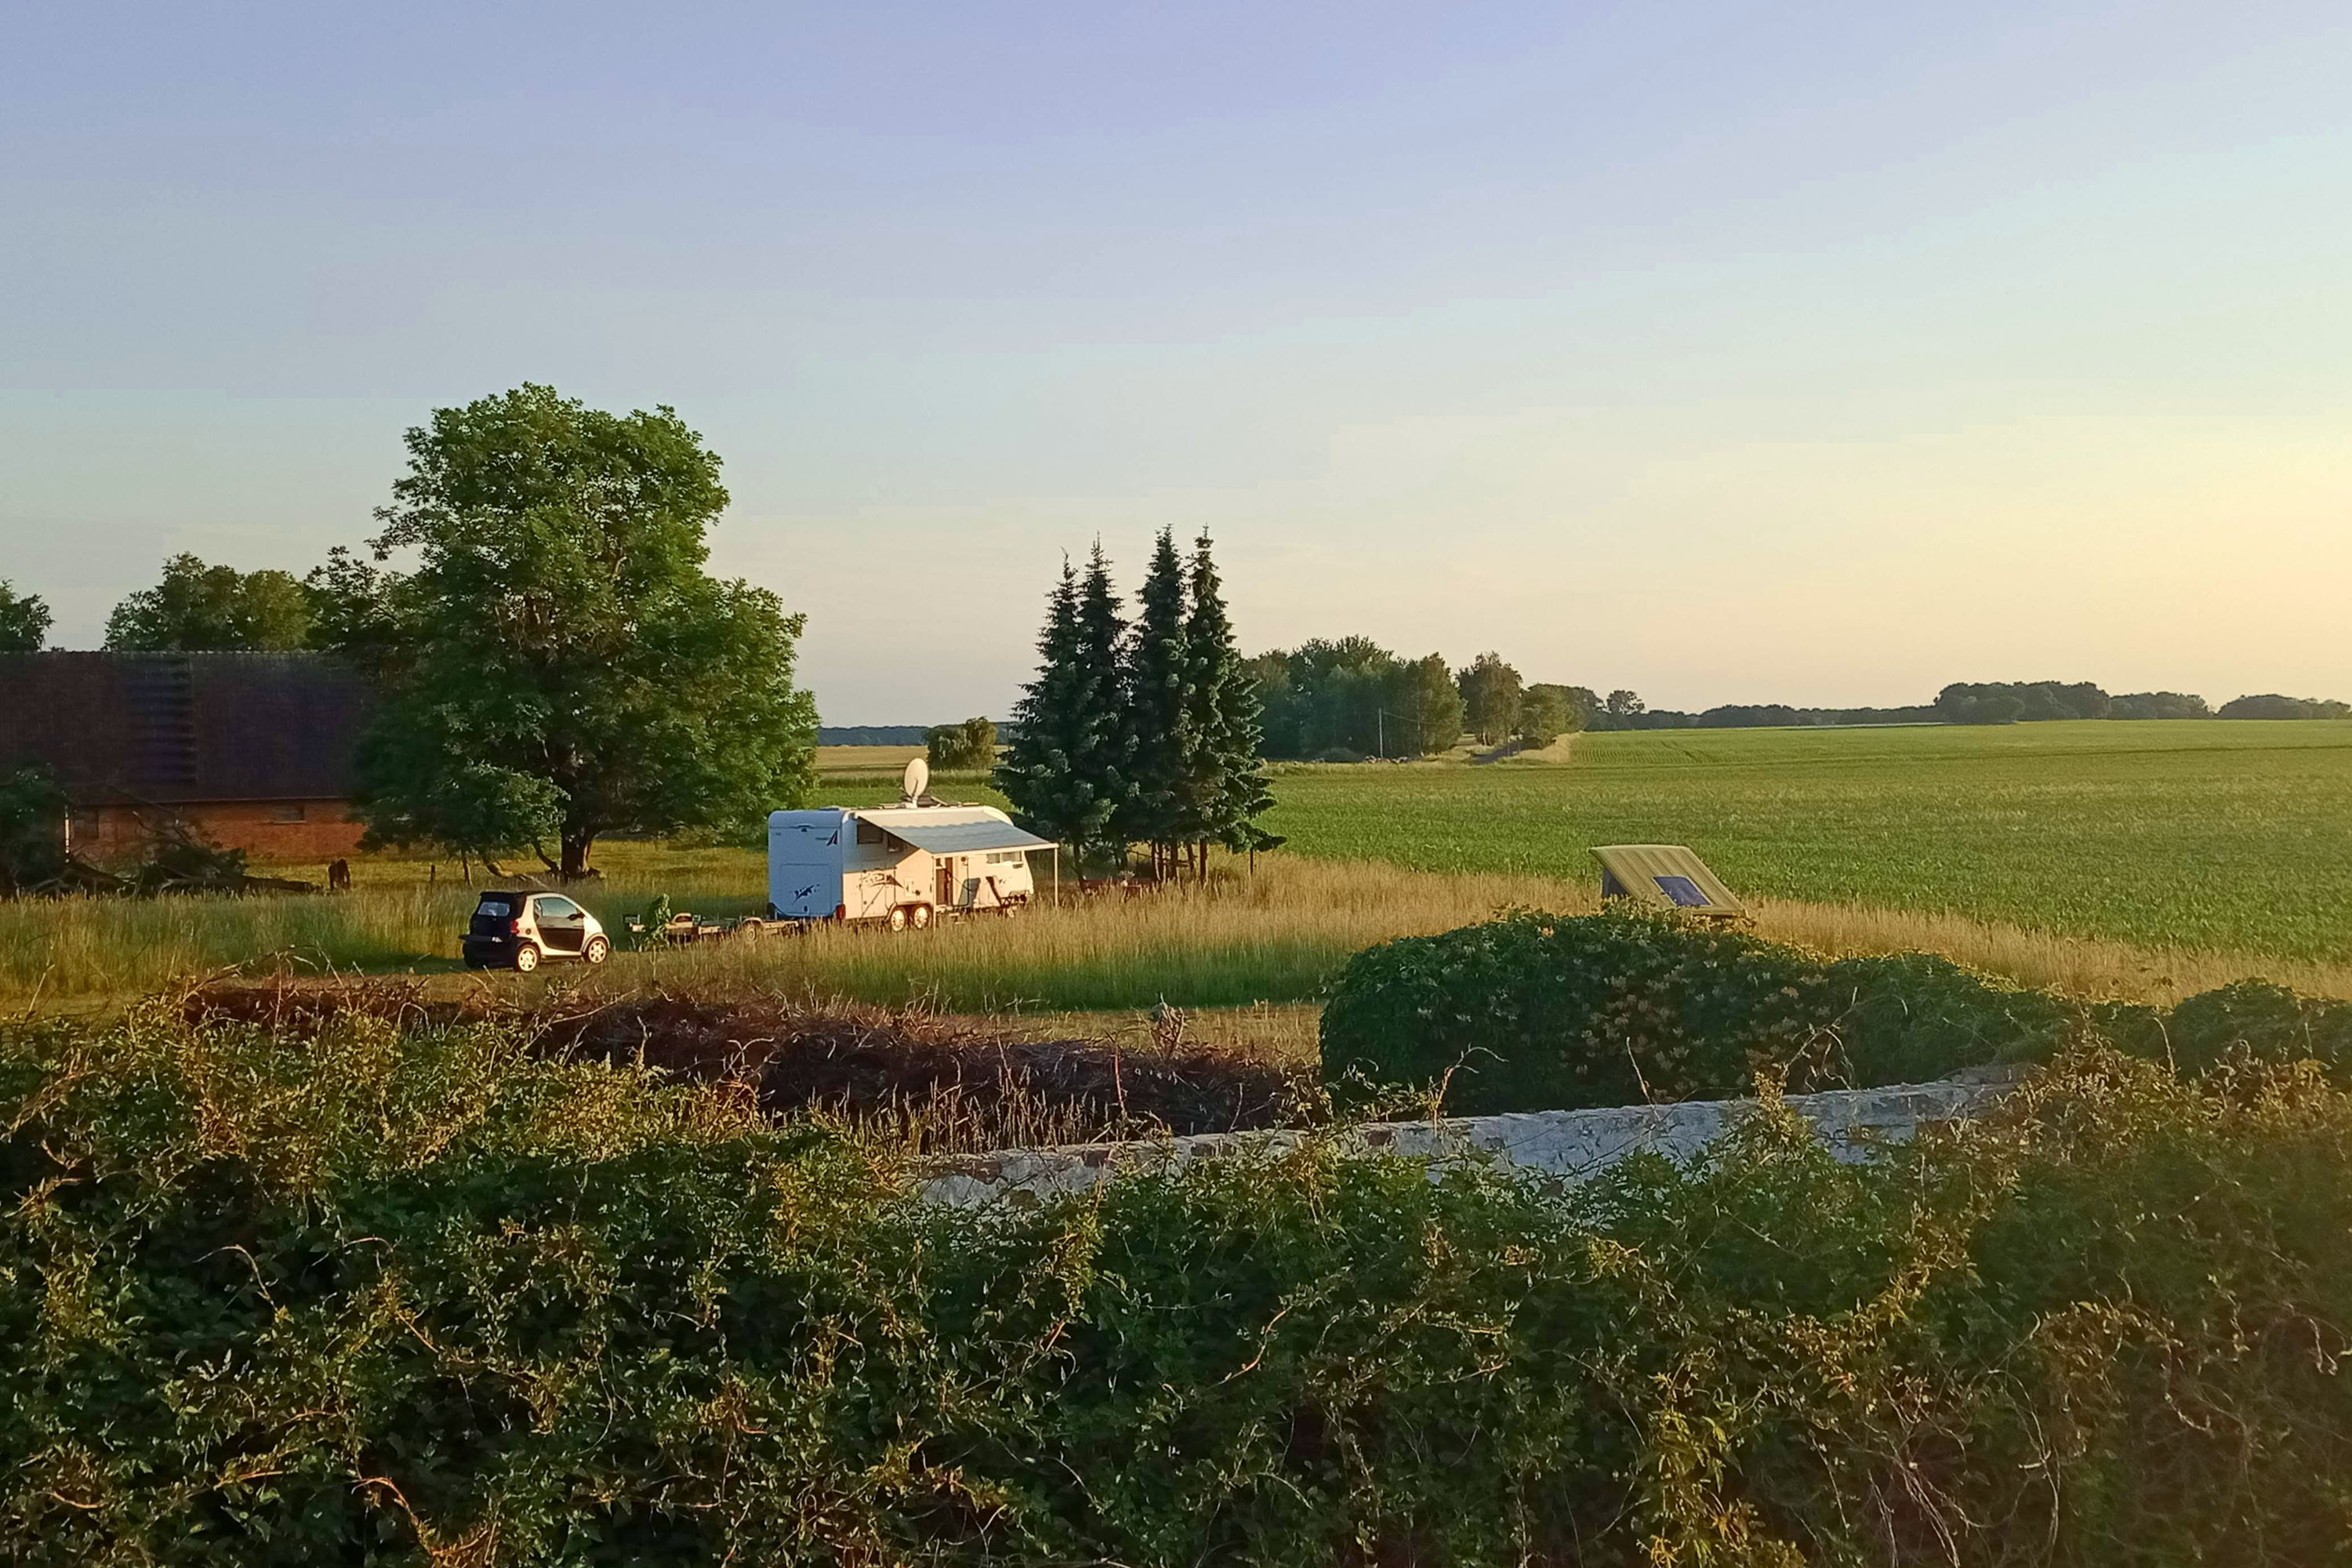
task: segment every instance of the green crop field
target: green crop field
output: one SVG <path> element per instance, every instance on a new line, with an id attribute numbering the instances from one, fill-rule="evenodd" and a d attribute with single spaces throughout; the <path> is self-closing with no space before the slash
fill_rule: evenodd
<path id="1" fill-rule="evenodd" d="M 2352 723 L 2327 721 L 2104 721 L 1986 727 L 1612 732 L 1578 737 L 1567 764 L 1293 766 L 1280 771 L 1270 826 L 1307 857 L 1381 858 L 1420 868 L 1591 876 L 1589 846 L 1618 842 L 1687 842 L 1738 889 L 1769 896 L 1958 913 L 2067 934 L 2339 962 L 2352 957 Z"/>

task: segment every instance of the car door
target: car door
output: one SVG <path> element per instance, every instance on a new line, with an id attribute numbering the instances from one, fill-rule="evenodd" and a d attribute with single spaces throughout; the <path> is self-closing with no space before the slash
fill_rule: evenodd
<path id="1" fill-rule="evenodd" d="M 577 954 L 582 951 L 585 927 L 584 911 L 570 900 L 555 895 L 544 895 L 534 899 L 534 916 L 542 946 L 551 952 Z"/>

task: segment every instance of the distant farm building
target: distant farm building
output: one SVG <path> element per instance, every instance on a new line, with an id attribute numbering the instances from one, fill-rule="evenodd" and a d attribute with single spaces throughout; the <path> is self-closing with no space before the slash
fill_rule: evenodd
<path id="1" fill-rule="evenodd" d="M 367 689 L 349 668 L 319 654 L 219 652 L 173 654 L 47 652 L 0 655 L 0 773 L 30 764 L 47 768 L 70 801 L 69 833 L 75 851 L 100 862 L 132 853 L 164 819 L 184 820 L 210 839 L 266 860 L 330 859 L 352 853 L 363 829 L 351 818 L 354 747 L 368 713 Z"/>

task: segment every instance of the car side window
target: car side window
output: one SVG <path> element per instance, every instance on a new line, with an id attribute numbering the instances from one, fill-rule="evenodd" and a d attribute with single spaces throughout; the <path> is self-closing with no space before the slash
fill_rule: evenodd
<path id="1" fill-rule="evenodd" d="M 563 898 L 550 896 L 540 899 L 537 905 L 538 912 L 544 918 L 567 919 L 580 912 L 579 907 Z"/>

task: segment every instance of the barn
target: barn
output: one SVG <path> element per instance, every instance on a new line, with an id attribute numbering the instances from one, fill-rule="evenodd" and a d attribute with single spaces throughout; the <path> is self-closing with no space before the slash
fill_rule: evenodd
<path id="1" fill-rule="evenodd" d="M 63 787 L 70 804 L 68 832 L 74 851 L 100 863 L 132 855 L 162 820 L 183 819 L 211 839 L 265 861 L 329 860 L 353 852 L 363 829 L 351 816 L 355 745 L 369 711 L 368 690 L 353 670 L 328 656 L 313 653 L 194 652 L 186 653 L 46 652 L 0 655 L 0 773 L 30 765 L 46 768 Z"/>

